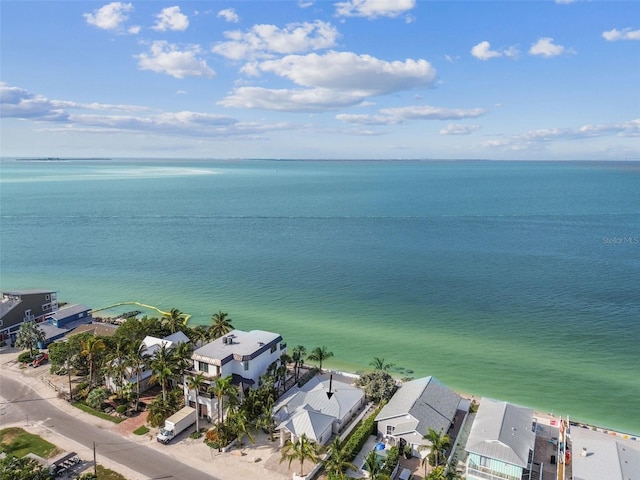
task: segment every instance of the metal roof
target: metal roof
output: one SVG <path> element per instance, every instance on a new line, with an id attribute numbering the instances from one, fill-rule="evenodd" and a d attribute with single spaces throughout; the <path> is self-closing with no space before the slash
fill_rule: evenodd
<path id="1" fill-rule="evenodd" d="M 466 451 L 514 465 L 526 468 L 529 460 L 529 451 L 535 448 L 535 433 L 533 429 L 533 410 L 501 401 L 483 398 L 481 402 L 468 438 L 466 447 Z"/>
<path id="2" fill-rule="evenodd" d="M 452 423 L 461 400 L 459 395 L 433 377 L 429 376 L 404 383 L 380 412 L 376 418 L 377 421 L 388 420 L 395 418 L 399 420 L 396 428 L 406 423 L 403 427 L 409 428 L 408 424 L 415 423 L 415 431 L 422 435 L 426 434 L 431 428 L 438 432 L 446 433 Z"/>

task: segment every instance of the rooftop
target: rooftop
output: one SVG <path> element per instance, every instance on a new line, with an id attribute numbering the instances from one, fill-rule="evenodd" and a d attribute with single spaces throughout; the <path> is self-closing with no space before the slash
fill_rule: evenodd
<path id="1" fill-rule="evenodd" d="M 268 349 L 272 346 L 283 339 L 279 334 L 258 330 L 254 330 L 247 332 L 238 330 L 234 330 L 223 337 L 217 339 L 195 350 L 192 356 L 192 359 L 220 366 L 225 364 L 234 359 L 240 361 L 250 360 Z"/>

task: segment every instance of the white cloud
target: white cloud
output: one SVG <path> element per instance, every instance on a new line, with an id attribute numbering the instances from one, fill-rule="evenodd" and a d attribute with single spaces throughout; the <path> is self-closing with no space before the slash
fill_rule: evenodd
<path id="1" fill-rule="evenodd" d="M 640 30 L 632 30 L 629 28 L 618 30 L 614 28 L 613 30 L 603 32 L 602 35 L 603 38 L 608 41 L 631 40 L 640 40 Z"/>
<path id="2" fill-rule="evenodd" d="M 436 77 L 436 70 L 425 60 L 385 61 L 369 55 L 358 55 L 354 53 L 330 51 L 325 54 L 291 55 L 275 60 L 268 60 L 258 64 L 257 69 L 263 72 L 268 72 L 290 79 L 298 85 L 358 92 L 363 96 L 380 95 L 418 87 L 431 85 Z"/>
<path id="3" fill-rule="evenodd" d="M 468 135 L 480 129 L 479 125 L 454 124 L 453 124 L 448 124 L 446 127 L 442 128 L 439 132 L 440 135 Z"/>
<path id="4" fill-rule="evenodd" d="M 576 128 L 553 128 L 532 130 L 505 138 L 483 142 L 482 146 L 493 148 L 498 148 L 503 150 L 514 151 L 524 150 L 559 141 L 583 140 L 593 138 L 609 136 L 626 137 L 631 138 L 640 137 L 640 119 L 635 119 L 630 121 L 611 124 L 599 124 L 593 125 L 589 124 Z"/>
<path id="5" fill-rule="evenodd" d="M 332 51 L 325 54 L 291 55 L 275 60 L 250 63 L 243 67 L 243 73 L 256 76 L 262 73 L 271 73 L 277 76 L 289 79 L 297 85 L 308 89 L 270 89 L 255 87 L 246 87 L 236 88 L 232 94 L 220 102 L 221 105 L 248 108 L 260 108 L 284 111 L 321 111 L 362 104 L 368 97 L 388 94 L 400 91 L 432 85 L 437 72 L 426 60 L 384 61 L 368 55 L 357 55 L 353 53 Z"/>
<path id="6" fill-rule="evenodd" d="M 201 51 L 199 47 L 195 45 L 188 46 L 183 50 L 179 50 L 177 46 L 170 44 L 165 41 L 156 41 L 151 45 L 149 53 L 143 53 L 136 56 L 139 68 L 143 70 L 150 70 L 159 73 L 165 73 L 176 78 L 183 78 L 188 76 L 205 77 L 210 78 L 215 76 L 215 71 L 208 67 L 206 61 L 198 58 Z"/>
<path id="7" fill-rule="evenodd" d="M 335 27 L 328 23 L 320 21 L 288 24 L 282 29 L 274 25 L 264 24 L 254 25 L 249 31 L 243 32 L 238 30 L 225 32 L 224 34 L 228 41 L 218 43 L 213 47 L 213 51 L 227 58 L 237 60 L 269 57 L 273 54 L 283 54 L 300 53 L 312 50 L 326 49 L 334 46 L 339 35 Z"/>
<path id="8" fill-rule="evenodd" d="M 373 19 L 380 17 L 396 17 L 414 8 L 415 6 L 415 0 L 347 0 L 349 1 L 335 3 L 336 11 L 336 15 L 340 17 L 363 17 Z"/>
<path id="9" fill-rule="evenodd" d="M 132 26 L 128 28 L 127 27 L 127 32 L 132 35 L 136 35 L 140 33 L 141 29 L 141 27 L 136 25 L 137 26 Z"/>
<path id="10" fill-rule="evenodd" d="M 280 111 L 297 112 L 315 112 L 332 110 L 355 105 L 361 102 L 363 97 L 355 92 L 342 92 L 324 88 L 304 89 L 268 89 L 260 87 L 239 87 L 234 90 L 233 94 L 226 97 L 218 103 L 227 107 L 252 108 Z"/>
<path id="11" fill-rule="evenodd" d="M 219 17 L 224 18 L 226 22 L 233 23 L 238 23 L 240 19 L 239 18 L 238 14 L 236 12 L 233 8 L 229 8 L 221 10 L 217 13 L 217 17 Z"/>
<path id="12" fill-rule="evenodd" d="M 298 5 L 299 7 L 304 9 L 305 8 L 311 7 L 314 3 L 314 1 L 308 1 L 298 0 Z"/>
<path id="13" fill-rule="evenodd" d="M 387 125 L 399 123 L 398 119 L 392 117 L 379 115 L 355 114 L 338 114 L 335 118 L 340 121 L 347 123 L 358 125 Z"/>
<path id="14" fill-rule="evenodd" d="M 519 53 L 518 49 L 514 46 L 513 46 L 499 50 L 491 50 L 491 44 L 487 41 L 483 41 L 471 48 L 471 54 L 475 57 L 481 60 L 488 60 L 492 58 L 505 57 L 514 58 L 514 59 L 518 57 Z"/>
<path id="15" fill-rule="evenodd" d="M 574 53 L 573 50 L 565 48 L 564 46 L 553 44 L 553 38 L 549 37 L 543 37 L 533 44 L 529 50 L 529 55 L 536 55 L 543 56 L 548 58 L 565 54 L 570 53 Z"/>
<path id="16" fill-rule="evenodd" d="M 189 25 L 188 17 L 181 12 L 179 6 L 173 6 L 162 9 L 160 13 L 156 15 L 157 19 L 156 23 L 152 28 L 153 30 L 160 31 L 183 31 L 187 29 Z"/>
<path id="17" fill-rule="evenodd" d="M 101 29 L 108 30 L 117 30 L 121 28 L 122 24 L 128 20 L 127 13 L 133 11 L 133 6 L 131 3 L 113 2 L 93 11 L 93 13 L 85 13 L 83 15 L 87 23 Z"/>
<path id="18" fill-rule="evenodd" d="M 395 118 L 404 120 L 415 119 L 428 119 L 445 120 L 471 118 L 479 117 L 485 114 L 486 110 L 481 108 L 467 109 L 453 109 L 424 105 L 422 106 L 415 106 L 388 108 L 379 110 L 381 113 Z"/>

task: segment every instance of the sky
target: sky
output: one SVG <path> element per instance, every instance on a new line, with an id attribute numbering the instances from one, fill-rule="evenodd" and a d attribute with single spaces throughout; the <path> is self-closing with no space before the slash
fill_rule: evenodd
<path id="1" fill-rule="evenodd" d="M 117 2 L 1 0 L 0 5 L 0 155 L 4 157 L 102 157 L 348 159 L 623 160 L 640 160 L 640 3 L 636 1 L 540 0 L 484 1 L 377 0 L 143 1 Z"/>

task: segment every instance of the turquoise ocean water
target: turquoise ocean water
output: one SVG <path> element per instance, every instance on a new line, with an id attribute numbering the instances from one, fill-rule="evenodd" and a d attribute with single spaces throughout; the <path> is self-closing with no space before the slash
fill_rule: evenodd
<path id="1" fill-rule="evenodd" d="M 640 163 L 452 162 L 111 160 L 24 162 L 4 159 L 0 165 L 0 288 L 50 288 L 59 291 L 59 299 L 98 308 L 124 301 L 137 301 L 168 309 L 175 307 L 193 315 L 193 323 L 204 323 L 219 309 L 229 313 L 236 328 L 280 331 L 289 345 L 326 346 L 336 354 L 329 366 L 353 371 L 366 370 L 374 355 L 394 363 L 396 376 L 433 375 L 457 390 L 510 401 L 581 421 L 640 434 Z"/>

